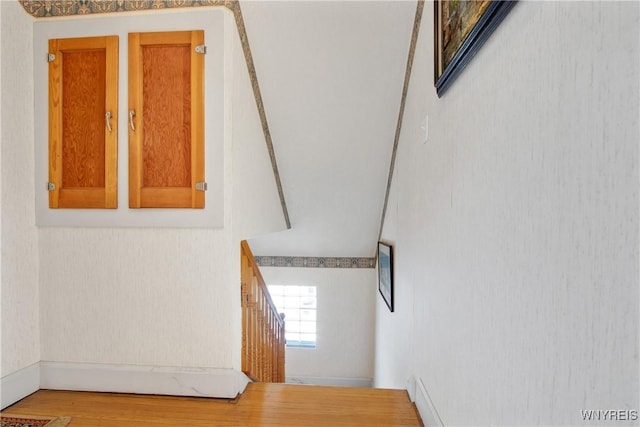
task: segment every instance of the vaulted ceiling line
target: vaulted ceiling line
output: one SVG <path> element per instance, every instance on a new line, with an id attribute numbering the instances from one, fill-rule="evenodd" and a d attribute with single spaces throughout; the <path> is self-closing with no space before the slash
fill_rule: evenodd
<path id="1" fill-rule="evenodd" d="M 274 148 L 261 93 L 249 42 L 239 1 L 226 6 L 233 11 L 240 39 L 254 94 L 265 139 L 272 166 L 273 171 L 287 229 L 291 228 L 290 220 L 285 200 Z"/>
<path id="2" fill-rule="evenodd" d="M 36 18 L 43 18 L 69 16 L 82 16 L 96 14 L 142 11 L 192 7 L 225 7 L 233 13 L 240 39 L 245 60 L 247 66 L 257 108 L 271 163 L 282 210 L 287 229 L 291 228 L 290 220 L 280 177 L 275 153 L 256 72 L 239 1 L 235 0 L 134 0 L 82 0 L 76 1 L 38 0 L 18 0 L 26 12 Z"/>
<path id="3" fill-rule="evenodd" d="M 382 234 L 389 198 L 394 171 L 398 147 L 403 120 L 406 101 L 413 63 L 421 21 L 422 14 L 424 6 L 424 0 L 418 0 L 412 33 L 405 74 L 403 88 L 393 146 L 387 183 L 380 224 L 378 240 L 382 239 Z"/>

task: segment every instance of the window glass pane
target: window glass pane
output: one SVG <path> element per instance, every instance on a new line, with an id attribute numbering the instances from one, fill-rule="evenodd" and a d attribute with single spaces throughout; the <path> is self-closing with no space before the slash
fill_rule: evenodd
<path id="1" fill-rule="evenodd" d="M 304 308 L 316 308 L 316 298 L 314 297 L 310 297 L 306 296 L 308 297 L 302 297 L 300 300 L 300 306 Z"/>
<path id="2" fill-rule="evenodd" d="M 296 333 L 300 332 L 300 321 L 294 320 L 290 320 L 286 321 L 285 319 L 285 331 L 290 332 L 296 332 Z"/>
<path id="3" fill-rule="evenodd" d="M 300 320 L 306 321 L 310 321 L 315 322 L 316 320 L 316 310 L 303 309 L 298 311 L 300 318 Z"/>
<path id="4" fill-rule="evenodd" d="M 304 322 L 300 322 L 300 329 L 299 329 L 301 333 L 310 333 L 314 334 L 316 329 L 315 326 L 315 322 L 306 322 L 302 321 Z"/>
<path id="5" fill-rule="evenodd" d="M 284 304 L 283 308 L 288 309 L 288 308 L 292 308 L 299 309 L 300 303 L 300 298 L 297 296 L 285 296 L 284 299 Z"/>
<path id="6" fill-rule="evenodd" d="M 285 323 L 289 322 L 290 321 L 300 320 L 301 311 L 298 309 L 286 309 L 282 311 L 285 313 Z"/>
<path id="7" fill-rule="evenodd" d="M 307 333 L 305 334 L 300 334 L 301 341 L 304 342 L 310 343 L 314 343 L 314 347 L 315 346 L 316 338 L 316 334 Z"/>
<path id="8" fill-rule="evenodd" d="M 301 295 L 304 296 L 311 296 L 315 297 L 316 295 L 316 287 L 314 286 L 303 286 L 305 287 L 301 287 Z"/>
<path id="9" fill-rule="evenodd" d="M 296 296 L 296 297 L 300 295 L 300 286 L 286 286 L 285 288 L 284 295 L 287 296 Z"/>
<path id="10" fill-rule="evenodd" d="M 285 314 L 285 333 L 286 345 L 289 347 L 304 347 L 315 348 L 316 338 L 316 321 L 317 313 L 316 290 L 316 286 L 294 286 L 272 285 L 269 288 L 272 299 L 279 312 Z"/>

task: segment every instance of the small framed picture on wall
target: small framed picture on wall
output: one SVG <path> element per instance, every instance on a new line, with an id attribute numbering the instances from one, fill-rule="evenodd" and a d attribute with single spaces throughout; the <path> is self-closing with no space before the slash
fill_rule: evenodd
<path id="1" fill-rule="evenodd" d="M 378 254 L 377 258 L 378 270 L 378 284 L 380 294 L 391 312 L 394 312 L 394 298 L 393 275 L 393 251 L 392 246 L 383 242 L 378 242 Z"/>

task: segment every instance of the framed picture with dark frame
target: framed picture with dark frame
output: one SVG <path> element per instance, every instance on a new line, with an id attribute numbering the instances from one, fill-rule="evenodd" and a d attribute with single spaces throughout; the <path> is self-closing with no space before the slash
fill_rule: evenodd
<path id="1" fill-rule="evenodd" d="M 437 95 L 441 97 L 486 41 L 518 0 L 434 0 L 434 53 L 434 76 Z"/>
<path id="2" fill-rule="evenodd" d="M 383 242 L 378 242 L 377 265 L 378 263 L 378 286 L 380 294 L 392 313 L 394 311 L 394 295 L 393 272 L 393 250 L 392 246 Z"/>

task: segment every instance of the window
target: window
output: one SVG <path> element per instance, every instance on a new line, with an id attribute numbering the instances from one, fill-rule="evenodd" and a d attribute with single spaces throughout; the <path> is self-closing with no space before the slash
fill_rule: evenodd
<path id="1" fill-rule="evenodd" d="M 316 286 L 293 286 L 271 285 L 268 286 L 271 297 L 279 312 L 285 314 L 285 335 L 287 347 L 293 347 L 316 348 L 316 315 L 317 311 L 316 294 Z"/>

